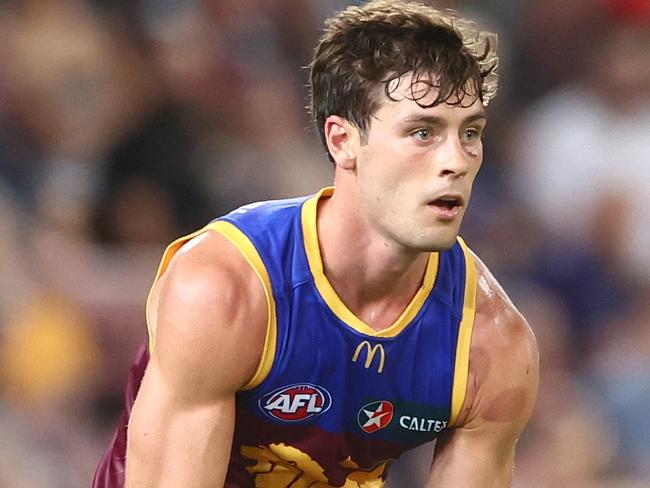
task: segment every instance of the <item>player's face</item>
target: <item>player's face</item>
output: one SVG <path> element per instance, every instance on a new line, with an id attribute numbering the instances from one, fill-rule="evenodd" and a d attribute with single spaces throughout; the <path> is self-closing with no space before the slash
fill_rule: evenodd
<path id="1" fill-rule="evenodd" d="M 403 95 L 410 95 L 410 79 L 404 79 L 393 95 L 398 101 L 391 101 L 383 95 L 383 101 L 371 120 L 367 135 L 367 144 L 361 146 L 357 162 L 357 179 L 370 219 L 385 237 L 409 250 L 422 251 L 444 250 L 453 246 L 469 201 L 473 183 L 483 160 L 482 134 L 486 123 L 482 102 L 478 99 L 469 107 L 449 105 L 445 103 L 425 109 Z M 420 102 L 426 104 L 428 98 L 434 98 L 436 93 L 430 93 Z M 463 105 L 467 105 L 469 100 L 463 100 Z"/>

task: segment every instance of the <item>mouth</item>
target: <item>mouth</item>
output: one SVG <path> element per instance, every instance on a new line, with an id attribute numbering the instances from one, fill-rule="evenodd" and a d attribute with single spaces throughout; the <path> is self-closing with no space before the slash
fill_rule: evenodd
<path id="1" fill-rule="evenodd" d="M 446 194 L 428 202 L 428 207 L 432 209 L 437 215 L 437 216 L 443 220 L 452 220 L 457 216 L 464 205 L 464 201 L 461 195 L 454 194 Z"/>

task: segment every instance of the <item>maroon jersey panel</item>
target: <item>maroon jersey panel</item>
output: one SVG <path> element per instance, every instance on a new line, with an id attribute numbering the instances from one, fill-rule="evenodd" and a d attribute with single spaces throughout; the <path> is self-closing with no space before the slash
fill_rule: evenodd
<path id="1" fill-rule="evenodd" d="M 125 463 L 127 439 L 127 428 L 133 404 L 147 365 L 149 358 L 146 341 L 139 349 L 135 360 L 130 370 L 125 395 L 125 408 L 115 434 L 96 471 L 92 484 L 92 488 L 122 488 L 124 484 Z"/>

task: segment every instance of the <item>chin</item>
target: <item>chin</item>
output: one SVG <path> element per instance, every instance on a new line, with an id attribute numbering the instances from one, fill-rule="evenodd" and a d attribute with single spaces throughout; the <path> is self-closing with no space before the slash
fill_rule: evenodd
<path id="1" fill-rule="evenodd" d="M 419 242 L 414 244 L 413 248 L 420 252 L 441 252 L 446 251 L 450 249 L 455 245 L 456 241 L 457 234 L 449 236 L 436 236 L 436 238 L 423 239 Z"/>
<path id="2" fill-rule="evenodd" d="M 432 251 L 441 252 L 446 251 L 450 249 L 454 246 L 456 242 L 456 238 L 453 238 L 453 239 L 436 243 L 431 250 Z"/>

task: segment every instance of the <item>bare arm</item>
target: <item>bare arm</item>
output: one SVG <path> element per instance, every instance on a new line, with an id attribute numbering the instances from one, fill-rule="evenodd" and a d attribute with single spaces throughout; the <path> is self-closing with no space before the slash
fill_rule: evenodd
<path id="1" fill-rule="evenodd" d="M 515 445 L 531 414 L 536 399 L 538 383 L 538 353 L 535 339 L 528 325 L 484 265 L 477 259 L 478 282 L 477 310 L 470 354 L 470 374 L 465 402 L 459 418 L 458 427 L 449 430 L 438 441 L 433 463 L 427 484 L 427 488 L 506 488 L 511 486 L 514 466 Z"/>
<path id="2" fill-rule="evenodd" d="M 195 488 L 223 486 L 229 460 L 235 419 L 235 393 L 253 376 L 262 350 L 266 328 L 266 304 L 262 288 L 257 278 L 236 249 L 220 235 L 210 232 L 196 238 L 179 251 L 154 288 L 149 305 L 150 326 L 155 333 L 155 346 L 134 406 L 129 427 L 126 469 L 126 488 L 164 487 L 188 487 Z"/>

